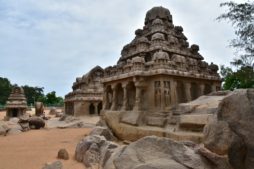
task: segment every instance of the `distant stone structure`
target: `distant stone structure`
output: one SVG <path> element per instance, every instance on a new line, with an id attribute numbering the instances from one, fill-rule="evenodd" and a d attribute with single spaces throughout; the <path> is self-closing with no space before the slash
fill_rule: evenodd
<path id="1" fill-rule="evenodd" d="M 121 56 L 116 65 L 105 68 L 104 75 L 102 82 L 104 86 L 103 94 L 104 106 L 104 111 L 126 111 L 126 113 L 133 111 L 158 112 L 162 112 L 175 105 L 193 100 L 202 95 L 215 91 L 220 90 L 221 80 L 218 72 L 218 66 L 212 63 L 210 64 L 202 60 L 204 59 L 199 52 L 199 46 L 195 44 L 190 46 L 181 26 L 174 26 L 171 13 L 168 9 L 161 7 L 155 7 L 147 12 L 143 29 L 137 29 L 135 32 L 135 37 L 132 42 L 123 47 L 121 52 Z"/>
<path id="2" fill-rule="evenodd" d="M 6 111 L 7 109 L 6 115 L 6 119 L 12 118 L 13 117 L 17 117 L 21 116 L 26 113 L 27 105 L 27 103 L 23 88 L 16 86 L 14 87 L 13 87 L 12 91 L 6 103 Z"/>
<path id="3" fill-rule="evenodd" d="M 77 116 L 93 114 L 99 115 L 102 108 L 102 102 L 103 96 L 102 98 L 103 89 L 101 81 L 102 77 L 103 77 L 104 71 L 100 66 L 96 66 L 89 72 L 83 76 L 79 78 L 76 78 L 76 82 L 74 82 L 72 87 L 73 91 L 69 93 L 65 96 L 65 113 L 68 115 L 72 115 Z"/>

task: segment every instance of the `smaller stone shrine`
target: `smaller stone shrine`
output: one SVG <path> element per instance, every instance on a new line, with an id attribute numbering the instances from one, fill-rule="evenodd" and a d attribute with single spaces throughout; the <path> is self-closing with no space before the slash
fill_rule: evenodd
<path id="1" fill-rule="evenodd" d="M 16 86 L 14 87 L 13 87 L 12 91 L 6 103 L 6 119 L 12 118 L 13 117 L 17 117 L 21 116 L 26 113 L 27 105 L 27 103 L 23 88 L 21 87 Z"/>
<path id="2" fill-rule="evenodd" d="M 68 115 L 80 116 L 85 115 L 99 115 L 102 108 L 103 91 L 103 87 L 101 81 L 101 77 L 102 79 L 104 71 L 100 66 L 96 66 L 86 74 L 81 77 L 76 78 L 76 80 L 73 84 L 72 89 L 73 87 L 73 91 L 69 93 L 65 96 L 65 113 Z"/>

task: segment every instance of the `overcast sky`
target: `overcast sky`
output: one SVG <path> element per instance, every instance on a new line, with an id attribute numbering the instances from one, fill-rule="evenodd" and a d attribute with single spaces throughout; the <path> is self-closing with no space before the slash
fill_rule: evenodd
<path id="1" fill-rule="evenodd" d="M 168 8 L 173 16 L 174 25 L 181 25 L 184 29 L 184 33 L 187 37 L 190 44 L 194 43 L 200 45 L 200 52 L 208 63 L 213 62 L 217 64 L 228 64 L 233 57 L 233 50 L 227 46 L 231 38 L 234 38 L 233 30 L 230 24 L 216 21 L 215 18 L 225 11 L 218 6 L 223 0 L 123 0 L 26 0 L 0 0 L 0 77 L 7 77 L 13 83 L 20 85 L 25 85 L 45 87 L 45 93 L 55 90 L 58 95 L 63 96 L 71 91 L 72 84 L 78 76 L 81 76 L 97 65 L 104 67 L 116 64 L 123 46 L 131 41 L 134 37 L 135 30 L 143 27 L 145 15 L 148 10 L 155 6 L 162 6 Z"/>

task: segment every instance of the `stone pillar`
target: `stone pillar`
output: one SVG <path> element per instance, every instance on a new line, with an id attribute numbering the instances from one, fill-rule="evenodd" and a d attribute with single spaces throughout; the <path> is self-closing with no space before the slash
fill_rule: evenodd
<path id="1" fill-rule="evenodd" d="M 111 110 L 116 110 L 116 85 L 112 85 L 112 89 L 113 93 L 112 102 Z"/>
<path id="2" fill-rule="evenodd" d="M 126 110 L 127 106 L 127 84 L 122 84 L 124 94 L 123 101 L 123 105 L 121 109 L 122 110 Z"/>
<path id="3" fill-rule="evenodd" d="M 93 104 L 95 108 L 95 114 L 99 115 L 97 114 L 99 114 L 98 111 L 98 103 L 96 102 L 94 103 Z"/>
<path id="4" fill-rule="evenodd" d="M 137 111 L 140 110 L 141 106 L 141 90 L 140 86 L 137 86 L 135 82 L 136 92 L 135 101 L 135 105 L 133 109 L 133 110 Z"/>
<path id="5" fill-rule="evenodd" d="M 186 98 L 187 102 L 191 101 L 191 94 L 190 90 L 191 88 L 191 84 L 188 82 L 185 83 L 185 88 Z"/>
<path id="6" fill-rule="evenodd" d="M 106 89 L 108 88 L 104 87 L 103 90 L 103 104 L 104 102 L 103 107 L 103 108 L 101 109 L 106 110 L 106 106 L 108 105 L 107 90 Z"/>
<path id="7" fill-rule="evenodd" d="M 205 84 L 204 86 L 204 84 L 200 84 L 200 94 L 201 96 L 204 95 Z"/>

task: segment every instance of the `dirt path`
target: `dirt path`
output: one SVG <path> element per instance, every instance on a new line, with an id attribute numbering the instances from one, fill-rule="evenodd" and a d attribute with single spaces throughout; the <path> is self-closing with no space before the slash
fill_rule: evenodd
<path id="1" fill-rule="evenodd" d="M 66 148 L 70 155 L 70 159 L 66 161 L 62 160 L 65 169 L 84 169 L 83 164 L 77 162 L 73 159 L 74 157 L 75 148 L 78 142 L 84 135 L 89 133 L 91 129 L 83 128 L 76 129 L 53 129 L 31 130 L 31 131 L 15 135 L 11 135 L 4 137 L 0 137 L 0 169 L 41 169 L 45 162 L 52 162 L 57 160 L 57 153 L 60 148 Z"/>

